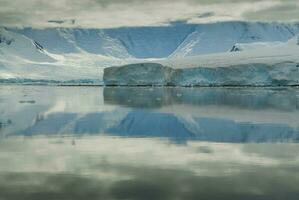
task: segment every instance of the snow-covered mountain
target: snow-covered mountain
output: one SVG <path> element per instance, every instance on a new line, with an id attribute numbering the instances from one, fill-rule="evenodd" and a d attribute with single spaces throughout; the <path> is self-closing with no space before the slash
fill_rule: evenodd
<path id="1" fill-rule="evenodd" d="M 23 34 L 6 28 L 0 28 L 0 82 L 26 82 L 31 81 L 39 83 L 44 82 L 69 82 L 73 83 L 76 82 L 80 83 L 85 82 L 92 83 L 96 82 L 99 83 L 99 77 L 101 74 L 101 67 L 103 67 L 122 64 L 126 62 L 116 57 L 90 53 L 79 48 L 75 51 L 71 51 L 56 38 L 51 41 L 55 46 L 55 42 L 58 48 L 57 52 L 40 42 L 31 38 L 30 38 Z M 106 48 L 105 52 L 109 52 L 109 45 L 114 45 L 113 42 L 106 41 L 104 46 L 100 48 Z M 46 37 L 47 33 L 43 36 Z M 59 53 L 59 47 L 61 51 Z"/>
<path id="2" fill-rule="evenodd" d="M 285 42 L 298 33 L 299 33 L 299 24 L 266 23 L 242 22 L 220 22 L 222 23 L 202 24 L 193 24 L 175 23 L 169 26 L 161 27 L 138 27 L 105 29 L 65 29 L 61 28 L 41 29 L 34 29 L 30 28 L 20 29 L 11 29 L 11 31 L 19 33 L 41 44 L 51 53 L 78 53 L 84 51 L 89 53 L 122 58 L 127 58 L 131 57 L 138 58 L 164 58 L 169 56 L 176 57 L 181 57 L 222 52 L 228 51 L 234 44 L 239 43 L 266 42 L 271 42 L 276 41 Z"/>
<path id="3" fill-rule="evenodd" d="M 53 29 L 33 29 L 29 28 L 21 29 L 13 29 L 10 31 L 15 31 L 41 43 L 47 49 L 51 52 L 60 54 L 63 53 L 76 53 L 84 51 L 94 54 L 99 54 L 107 56 L 111 56 L 121 58 L 128 58 L 132 57 L 137 58 L 161 58 L 169 56 L 179 45 L 185 38 L 192 31 L 193 27 L 189 25 L 177 25 L 179 26 L 159 27 L 134 27 L 130 28 L 100 29 L 65 29 L 61 28 Z"/>
<path id="4" fill-rule="evenodd" d="M 286 24 L 280 23 L 236 22 L 221 22 L 209 24 L 196 24 L 174 23 L 168 26 L 158 27 L 129 27 L 109 29 L 51 28 L 44 29 L 22 28 L 0 28 L 0 81 L 18 81 L 33 80 L 58 81 L 91 82 L 101 82 L 102 72 L 104 67 L 127 64 L 154 61 L 171 65 L 194 65 L 210 63 L 218 66 L 227 63 L 227 59 L 223 60 L 223 56 L 231 58 L 232 62 L 238 60 L 247 61 L 234 52 L 260 48 L 269 48 L 278 49 L 283 46 L 286 42 L 299 33 L 299 23 L 293 23 Z M 244 56 L 255 57 L 255 53 L 251 53 Z M 298 43 L 298 38 L 295 38 L 293 43 Z M 200 59 L 193 57 L 198 55 Z"/>

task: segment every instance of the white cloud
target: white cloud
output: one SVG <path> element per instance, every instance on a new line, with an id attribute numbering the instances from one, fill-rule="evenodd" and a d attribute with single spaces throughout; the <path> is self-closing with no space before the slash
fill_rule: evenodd
<path id="1" fill-rule="evenodd" d="M 54 27 L 52 26 L 73 27 L 106 28 L 125 26 L 147 26 L 167 24 L 167 22 L 181 20 L 185 20 L 191 23 L 202 23 L 219 21 L 256 19 L 261 20 L 277 20 L 277 12 L 281 7 L 285 11 L 288 5 L 292 9 L 294 9 L 294 5 L 299 7 L 298 2 L 294 0 L 288 0 L 284 1 L 276 0 L 257 0 L 253 1 L 245 0 L 227 0 L 223 1 L 215 0 L 211 1 L 203 0 L 175 0 L 171 1 L 167 0 L 156 0 L 148 1 L 126 0 L 122 1 L 118 0 L 88 0 L 84 1 L 76 0 L 53 0 L 49 1 L 43 0 L 28 0 L 25 2 L 22 0 L 0 0 L 0 25 L 11 26 Z M 284 12 L 285 14 L 281 20 L 299 20 L 299 17 L 294 11 L 287 15 L 288 12 Z M 267 10 L 267 16 L 263 17 L 260 13 Z M 208 15 L 203 15 L 206 13 L 213 13 Z M 257 18 L 255 13 L 259 13 Z"/>

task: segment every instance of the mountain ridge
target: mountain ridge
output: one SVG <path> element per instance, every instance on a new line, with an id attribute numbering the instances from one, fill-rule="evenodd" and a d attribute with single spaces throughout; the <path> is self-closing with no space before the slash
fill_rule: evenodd
<path id="1" fill-rule="evenodd" d="M 299 23 L 281 23 L 243 22 L 223 22 L 208 24 L 196 24 L 174 23 L 169 26 L 153 27 L 125 27 L 110 29 L 53 28 L 41 29 L 26 28 L 22 29 L 8 29 L 12 31 L 20 33 L 44 46 L 48 50 L 53 53 L 78 53 L 82 50 L 89 53 L 122 58 L 128 58 L 132 57 L 137 59 L 175 57 L 181 57 L 223 52 L 227 51 L 236 43 L 267 42 L 279 41 L 284 42 L 299 33 Z M 187 48 L 193 43 L 191 50 Z M 105 47 L 108 42 L 111 46 Z"/>

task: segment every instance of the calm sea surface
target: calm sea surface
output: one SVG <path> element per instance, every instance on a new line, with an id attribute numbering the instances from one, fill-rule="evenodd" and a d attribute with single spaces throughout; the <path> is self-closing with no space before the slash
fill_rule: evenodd
<path id="1" fill-rule="evenodd" d="M 299 200 L 299 88 L 184 88 L 72 87 L 24 86 L 0 86 L 0 200 L 116 200 L 120 199 L 137 200 L 219 200 Z"/>

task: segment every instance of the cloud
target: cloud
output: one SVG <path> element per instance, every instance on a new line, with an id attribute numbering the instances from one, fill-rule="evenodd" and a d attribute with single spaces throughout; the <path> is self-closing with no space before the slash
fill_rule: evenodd
<path id="1" fill-rule="evenodd" d="M 287 4 L 279 4 L 270 8 L 255 12 L 256 13 L 251 13 L 249 12 L 244 14 L 245 18 L 252 20 L 280 20 L 299 19 L 299 11 L 298 13 L 299 7 L 299 3 L 291 2 Z"/>
<path id="2" fill-rule="evenodd" d="M 102 136 L 85 137 L 81 136 L 76 139 L 76 145 L 71 145 L 71 138 L 67 137 L 49 138 L 38 137 L 28 138 L 16 137 L 2 139 L 0 147 L 0 198 L 14 200 L 20 199 L 27 200 L 42 199 L 46 200 L 55 199 L 71 199 L 75 200 L 84 198 L 89 200 L 106 199 L 136 199 L 140 200 L 157 199 L 169 200 L 176 199 L 184 199 L 188 200 L 195 199 L 275 199 L 281 195 L 285 199 L 297 199 L 299 191 L 298 184 L 299 176 L 298 172 L 299 168 L 298 161 L 299 149 L 297 144 L 231 144 L 198 142 L 194 141 L 183 144 L 173 144 L 165 140 L 146 138 L 119 138 Z M 210 153 L 202 152 L 202 149 L 209 150 Z"/>
<path id="3" fill-rule="evenodd" d="M 26 0 L 26 4 L 23 0 L 0 0 L 0 25 L 5 26 L 51 27 L 78 27 L 101 28 L 107 28 L 125 26 L 148 26 L 165 25 L 169 22 L 174 21 L 186 21 L 190 23 L 206 23 L 218 21 L 237 20 L 263 20 L 290 21 L 299 20 L 298 11 L 299 5 L 296 0 L 255 0 L 251 1 L 247 0 L 153 0 L 88 0 L 84 1 L 78 0 Z M 52 23 L 53 21 L 60 22 L 69 22 L 73 20 L 77 23 Z"/>

